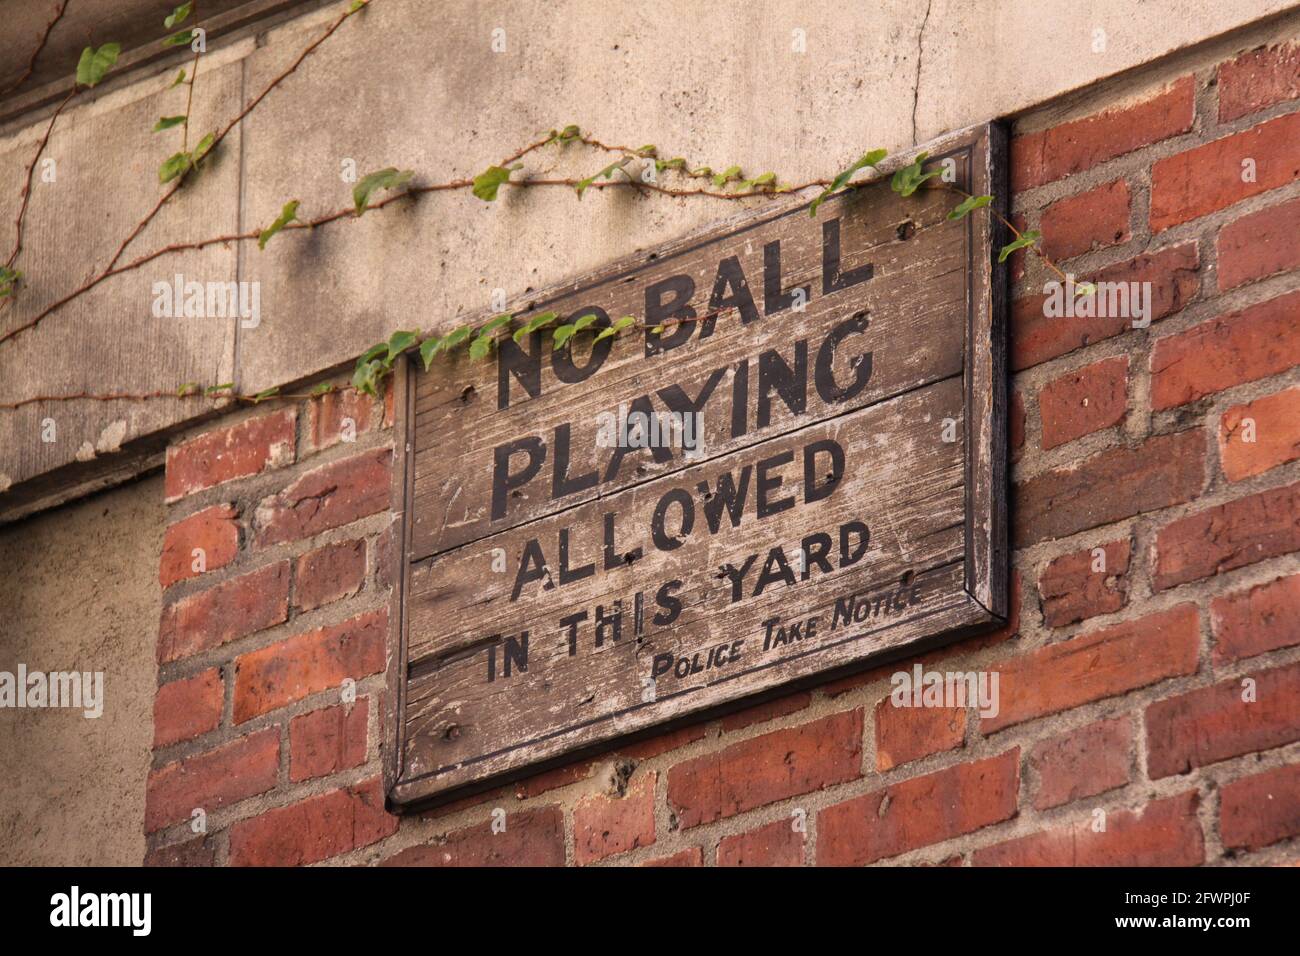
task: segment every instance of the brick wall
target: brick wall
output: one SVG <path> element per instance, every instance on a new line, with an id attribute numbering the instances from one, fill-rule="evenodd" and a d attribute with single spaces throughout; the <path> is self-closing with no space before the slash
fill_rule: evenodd
<path id="1" fill-rule="evenodd" d="M 1300 48 L 1293 43 L 1247 51 L 1053 124 L 1045 112 L 1019 122 L 1011 151 L 1014 209 L 1023 225 L 1043 230 L 1048 251 L 1080 278 L 1152 282 L 1152 321 L 1045 317 L 1043 287 L 1050 274 L 1033 255 L 1012 260 L 1013 619 L 1003 630 L 925 655 L 927 668 L 998 671 L 1002 706 L 994 718 L 966 709 L 897 709 L 889 702 L 889 674 L 914 662 L 877 669 L 534 776 L 496 791 L 402 820 L 384 813 L 380 780 L 381 708 L 392 553 L 388 506 L 392 410 L 352 395 L 246 410 L 183 437 L 168 452 L 165 490 L 173 513 L 159 569 L 165 604 L 159 629 L 154 763 L 147 792 L 148 861 L 205 864 L 375 863 L 716 865 L 918 863 L 943 865 L 1272 863 L 1300 860 Z M 206 833 L 194 834 L 194 810 L 204 813 Z"/>

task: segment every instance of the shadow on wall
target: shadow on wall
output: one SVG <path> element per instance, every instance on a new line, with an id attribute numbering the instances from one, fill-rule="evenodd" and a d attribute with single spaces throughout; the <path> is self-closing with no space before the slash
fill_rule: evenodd
<path id="1" fill-rule="evenodd" d="M 154 476 L 0 529 L 0 698 L 6 701 L 0 709 L 0 865 L 137 865 L 144 853 L 143 810 L 152 734 L 152 708 L 156 685 L 155 638 L 161 605 L 157 571 L 164 519 L 162 476 Z M 49 673 L 102 674 L 102 695 L 96 698 L 94 678 L 80 686 L 91 692 L 74 706 L 48 707 L 53 691 L 71 692 L 72 681 L 44 680 Z M 28 674 L 26 701 L 39 702 L 38 687 L 44 686 L 46 707 L 10 707 L 3 694 L 10 675 L 17 675 L 22 664 Z M 100 717 L 86 717 L 101 707 Z"/>

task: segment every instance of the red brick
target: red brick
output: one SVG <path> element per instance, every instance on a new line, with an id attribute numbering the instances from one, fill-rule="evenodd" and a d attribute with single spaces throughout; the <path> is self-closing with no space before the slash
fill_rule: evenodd
<path id="1" fill-rule="evenodd" d="M 1134 320 L 1131 316 L 1084 317 L 1048 316 L 1044 314 L 1045 295 L 1036 295 L 1014 301 L 1011 312 L 1010 364 L 1013 371 L 1019 371 L 1129 330 Z M 1198 248 L 1195 243 L 1186 243 L 1153 253 L 1147 253 L 1100 270 L 1088 277 L 1093 282 L 1151 282 L 1150 321 L 1154 323 L 1182 309 L 1195 297 L 1200 287 Z"/>
<path id="2" fill-rule="evenodd" d="M 793 819 L 779 819 L 771 823 L 742 834 L 724 837 L 719 844 L 717 866 L 740 867 L 784 867 L 801 866 L 804 861 L 805 833 L 793 830 Z"/>
<path id="3" fill-rule="evenodd" d="M 206 837 L 201 836 L 185 842 L 157 848 L 147 852 L 144 862 L 145 867 L 209 867 L 214 865 L 215 850 L 208 843 Z"/>
<path id="4" fill-rule="evenodd" d="M 1029 763 L 1038 776 L 1039 783 L 1033 806 L 1040 810 L 1048 809 L 1123 786 L 1128 782 L 1132 760 L 1133 731 L 1129 718 L 1125 716 L 1111 720 L 1105 720 L 1038 742 L 1030 752 Z"/>
<path id="5" fill-rule="evenodd" d="M 1015 137 L 1011 144 L 1012 192 L 1018 192 L 1080 172 L 1123 154 L 1190 130 L 1194 119 L 1194 79 L 1188 76 L 1140 102 L 1069 122 L 1038 132 Z"/>
<path id="6" fill-rule="evenodd" d="M 565 844 L 563 818 L 559 807 L 552 806 L 510 814 L 506 817 L 504 830 L 494 834 L 491 821 L 450 833 L 438 843 L 409 847 L 385 861 L 384 866 L 470 867 L 481 866 L 542 867 L 564 866 L 565 861 Z"/>
<path id="7" fill-rule="evenodd" d="M 1129 240 L 1130 191 L 1127 181 L 1117 180 L 1086 192 L 1056 201 L 1043 211 L 1039 227 L 1043 234 L 1042 245 L 1044 254 L 1056 261 L 1068 259 L 1094 249 L 1104 248 Z"/>
<path id="8" fill-rule="evenodd" d="M 164 606 L 159 629 L 158 662 L 165 663 L 186 657 L 284 622 L 288 616 L 289 561 L 282 561 L 225 582 L 208 590 Z"/>
<path id="9" fill-rule="evenodd" d="M 397 831 L 399 819 L 385 811 L 382 784 L 377 778 L 349 788 L 333 790 L 234 824 L 230 830 L 230 864 L 237 866 L 297 866 L 311 864 L 375 843 Z"/>
<path id="10" fill-rule="evenodd" d="M 676 765 L 668 773 L 668 800 L 682 829 L 722 819 L 796 795 L 812 792 L 860 777 L 863 710 L 856 709 L 736 743 L 716 753 L 707 754 Z"/>
<path id="11" fill-rule="evenodd" d="M 1149 803 L 1139 811 L 1113 810 L 1106 814 L 1104 831 L 1094 832 L 1091 814 L 1071 823 L 974 851 L 973 866 L 1190 866 L 1204 862 L 1204 840 L 1196 815 L 1198 795 L 1193 791 Z"/>
<path id="12" fill-rule="evenodd" d="M 688 745 L 704 738 L 708 729 L 703 725 L 690 725 L 631 744 L 619 748 L 618 754 L 637 761 L 647 760 L 666 752 Z"/>
<path id="13" fill-rule="evenodd" d="M 1300 663 L 1253 674 L 1255 701 L 1244 702 L 1243 678 L 1234 678 L 1149 705 L 1146 711 L 1148 765 L 1149 776 L 1154 779 L 1182 773 L 1240 755 L 1274 748 L 1300 739 Z"/>
<path id="14" fill-rule="evenodd" d="M 192 738 L 216 728 L 220 723 L 224 699 L 224 687 L 220 671 L 216 668 L 210 668 L 192 677 L 164 684 L 158 690 L 154 704 L 154 747 L 159 748 Z"/>
<path id="15" fill-rule="evenodd" d="M 324 627 L 292 637 L 266 648 L 242 655 L 236 659 L 236 680 L 234 698 L 234 721 L 239 723 L 324 690 L 339 687 L 346 678 L 358 679 L 382 671 L 385 664 L 387 611 L 381 610 L 364 614 L 334 626 Z"/>
<path id="16" fill-rule="evenodd" d="M 1249 214 L 1221 228 L 1217 239 L 1218 285 L 1220 290 L 1227 290 L 1259 278 L 1300 268 L 1300 198 Z"/>
<path id="17" fill-rule="evenodd" d="M 307 407 L 307 424 L 305 440 L 309 449 L 319 451 L 334 446 L 344 440 L 345 434 L 351 434 L 351 440 L 366 433 L 379 424 L 382 413 L 375 398 L 352 389 L 341 389 L 310 400 Z"/>
<path id="18" fill-rule="evenodd" d="M 1219 445 L 1224 473 L 1230 481 L 1239 481 L 1265 472 L 1277 466 L 1300 458 L 1300 386 L 1229 408 L 1220 419 Z"/>
<path id="19" fill-rule="evenodd" d="M 1064 627 L 1098 615 L 1117 611 L 1126 605 L 1128 597 L 1131 543 L 1127 538 L 1100 545 L 1104 555 L 1104 570 L 1096 571 L 1092 547 L 1056 558 L 1046 567 L 1039 582 L 1044 622 L 1050 627 Z"/>
<path id="20" fill-rule="evenodd" d="M 703 867 L 702 851 L 701 847 L 692 847 L 671 855 L 642 863 L 642 867 Z"/>
<path id="21" fill-rule="evenodd" d="M 926 756 L 963 746 L 967 711 L 963 707 L 900 707 L 895 705 L 891 694 L 878 702 L 875 713 L 876 770 L 885 771 Z"/>
<path id="22" fill-rule="evenodd" d="M 1300 47 L 1292 42 L 1254 49 L 1220 65 L 1218 72 L 1219 121 L 1227 122 L 1284 101 L 1300 97 Z"/>
<path id="23" fill-rule="evenodd" d="M 1300 550 L 1300 487 L 1300 483 L 1260 493 L 1196 513 L 1170 523 L 1157 533 L 1152 584 L 1154 590 L 1162 590 L 1295 551 Z"/>
<path id="24" fill-rule="evenodd" d="M 1195 429 L 1173 434 L 1151 437 L 1139 446 L 1114 448 L 1063 468 L 1045 472 L 1016 485 L 1012 535 L 1014 547 L 1025 547 L 1049 538 L 1060 538 L 1136 515 L 1194 500 L 1200 493 L 1205 481 L 1205 434 Z"/>
<path id="25" fill-rule="evenodd" d="M 1158 161 L 1152 166 L 1150 220 L 1152 232 L 1156 232 L 1227 207 L 1243 199 L 1289 183 L 1300 177 L 1300 113 L 1292 113 Z M 1243 160 L 1255 161 L 1255 182 L 1243 182 Z"/>
<path id="26" fill-rule="evenodd" d="M 165 589 L 175 583 L 224 566 L 235 558 L 239 543 L 238 514 L 231 505 L 216 505 L 203 510 L 168 527 L 164 535 L 159 577 L 161 587 Z M 202 570 L 195 570 L 195 549 L 202 550 Z"/>
<path id="27" fill-rule="evenodd" d="M 363 698 L 350 705 L 337 705 L 297 716 L 291 720 L 289 729 L 290 747 L 290 779 L 295 782 L 323 776 L 360 765 L 366 760 L 369 706 L 367 698 Z"/>
<path id="28" fill-rule="evenodd" d="M 1063 642 L 1052 644 L 994 666 L 1000 672 L 1000 707 L 998 715 L 981 719 L 981 731 L 986 734 L 1026 721 L 1154 684 L 1164 679 L 1196 672 L 1199 653 L 1199 623 L 1196 605 L 1188 603 L 1135 620 L 1115 625 Z"/>
<path id="29" fill-rule="evenodd" d="M 847 866 L 864 865 L 962 835 L 1016 816 L 1019 781 L 1019 749 L 1014 749 L 994 757 L 955 766 L 901 782 L 821 810 L 817 818 L 817 863 L 821 866 Z"/>
<path id="30" fill-rule="evenodd" d="M 213 750 L 172 762 L 150 772 L 147 786 L 145 816 L 146 833 L 190 818 L 192 810 L 201 808 L 208 814 L 220 808 L 271 789 L 276 785 L 280 755 L 279 729 L 273 727 L 239 739 Z"/>
<path id="31" fill-rule="evenodd" d="M 1234 781 L 1222 787 L 1220 805 L 1220 835 L 1225 847 L 1254 850 L 1300 834 L 1300 765 L 1290 765 Z"/>
<path id="32" fill-rule="evenodd" d="M 166 449 L 165 499 L 171 502 L 193 493 L 225 482 L 258 474 L 270 468 L 278 468 L 293 462 L 297 413 L 294 409 L 284 409 L 209 432 Z"/>
<path id="33" fill-rule="evenodd" d="M 1300 363 L 1300 291 L 1257 304 L 1240 311 L 1198 325 L 1182 333 L 1157 340 L 1151 356 L 1152 406 L 1157 410 L 1175 407 L 1227 388 L 1274 375 Z"/>
<path id="34" fill-rule="evenodd" d="M 1042 447 L 1047 450 L 1072 441 L 1087 434 L 1123 423 L 1127 412 L 1127 386 L 1129 361 L 1127 356 L 1118 356 L 1083 367 L 1058 378 L 1044 386 L 1039 396 L 1040 415 L 1042 424 Z"/>
<path id="35" fill-rule="evenodd" d="M 811 699 L 810 693 L 804 692 L 785 696 L 750 707 L 722 718 L 722 729 L 727 732 L 734 731 L 794 713 L 807 707 Z"/>
<path id="36" fill-rule="evenodd" d="M 304 611 L 313 609 L 354 594 L 360 589 L 365 574 L 366 548 L 364 539 L 325 546 L 298 558 L 295 577 L 294 606 Z"/>
<path id="37" fill-rule="evenodd" d="M 573 810 L 575 860 L 581 866 L 610 856 L 653 844 L 655 840 L 654 797 L 657 775 L 649 772 L 623 795 L 595 794 L 581 800 Z"/>
<path id="38" fill-rule="evenodd" d="M 1300 644 L 1300 574 L 1282 577 L 1249 589 L 1214 598 L 1210 610 L 1212 628 L 1215 635 L 1214 660 L 1219 663 L 1246 658 L 1269 651 Z"/>
<path id="39" fill-rule="evenodd" d="M 1022 454 L 1025 443 L 1025 411 L 1023 397 L 1019 390 L 1012 392 L 1008 415 L 1008 440 L 1011 461 L 1018 461 Z"/>
<path id="40" fill-rule="evenodd" d="M 512 787 L 515 798 L 521 800 L 536 796 L 567 785 L 587 779 L 591 776 L 596 765 L 595 761 L 587 759 L 553 769 L 516 782 Z"/>
<path id="41" fill-rule="evenodd" d="M 255 517 L 257 547 L 265 547 L 282 542 L 309 537 L 384 510 L 389 507 L 391 471 L 391 449 L 379 448 L 322 466 L 307 472 L 277 495 L 266 499 L 258 506 Z"/>

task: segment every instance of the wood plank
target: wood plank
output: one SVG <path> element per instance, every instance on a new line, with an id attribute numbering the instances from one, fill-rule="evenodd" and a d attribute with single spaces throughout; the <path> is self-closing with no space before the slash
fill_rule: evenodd
<path id="1" fill-rule="evenodd" d="M 963 443 L 941 439 L 945 418 L 960 424 L 964 391 L 957 376 L 890 401 L 838 417 L 526 525 L 423 563 L 413 572 L 409 597 L 411 682 L 407 697 L 406 764 L 413 775 L 472 759 L 493 741 L 522 740 L 576 723 L 590 723 L 592 734 L 608 734 L 615 723 L 595 718 L 630 710 L 646 692 L 656 658 L 671 653 L 674 662 L 743 638 L 743 668 L 755 667 L 807 648 L 802 641 L 762 651 L 766 621 L 775 616 L 786 622 L 821 616 L 819 640 L 838 640 L 844 627 L 830 628 L 835 601 L 855 592 L 896 590 L 905 575 L 924 576 L 964 561 Z M 828 439 L 843 447 L 843 476 L 821 500 L 805 502 L 803 450 Z M 739 488 L 746 465 L 751 468 L 744 511 L 735 527 L 723 512 L 714 534 L 703 511 L 725 472 Z M 650 533 L 655 511 L 670 493 L 694 498 L 692 532 L 678 539 L 680 508 L 674 504 L 664 525 L 666 540 L 682 542 L 667 552 L 656 548 Z M 789 507 L 761 518 L 757 516 L 758 463 L 766 459 L 791 462 L 767 473 L 784 481 L 768 500 L 792 500 Z M 796 570 L 801 539 L 818 531 L 829 535 L 831 572 L 808 560 L 805 577 Z M 602 560 L 605 514 L 615 514 L 618 555 L 637 547 L 644 557 L 605 571 Z M 723 667 L 680 678 L 669 672 L 654 683 L 664 695 L 707 689 Z M 867 526 L 869 542 L 858 560 L 840 568 L 840 530 L 855 521 Z M 528 541 L 542 545 L 549 574 L 521 586 L 518 570 Z M 518 639 L 528 630 L 528 671 L 506 674 L 506 638 Z M 560 530 L 569 530 L 569 572 L 589 562 L 592 571 L 565 584 L 556 560 Z M 662 584 L 676 581 L 669 595 L 681 602 L 680 613 L 665 625 L 654 624 Z M 594 624 L 599 607 L 610 618 L 617 601 L 623 609 L 619 639 L 608 626 L 598 638 Z M 907 614 L 929 611 L 947 595 L 919 594 Z M 756 556 L 738 588 L 722 567 L 740 568 L 752 554 Z M 642 628 L 635 627 L 637 592 L 645 605 Z M 760 589 L 755 585 L 769 561 L 772 581 Z M 573 629 L 560 622 L 584 611 L 588 616 Z M 778 576 L 781 561 L 795 563 L 788 579 Z M 859 540 L 851 531 L 847 539 L 850 558 Z"/>
<path id="2" fill-rule="evenodd" d="M 704 455 L 712 457 L 756 440 L 950 376 L 962 368 L 967 296 L 968 234 L 943 220 L 952 198 L 935 194 L 907 203 L 883 185 L 825 205 L 815 221 L 802 210 L 656 263 L 644 271 L 539 306 L 569 315 L 595 306 L 611 317 L 646 314 L 646 289 L 671 276 L 690 275 L 696 292 L 690 301 L 698 315 L 707 314 L 719 264 L 733 257 L 747 280 L 759 318 L 744 325 L 732 310 L 718 317 L 710 335 L 663 354 L 646 357 L 643 335 L 625 333 L 617 339 L 597 374 L 580 384 L 561 382 L 551 361 L 541 360 L 540 397 L 531 397 L 512 379 L 509 407 L 501 409 L 499 362 L 460 358 L 433 374 L 416 374 L 415 485 L 413 559 L 420 559 L 515 524 L 685 466 L 680 453 L 667 460 L 642 452 L 627 456 L 610 482 L 557 496 L 552 489 L 558 426 L 568 426 L 572 476 L 606 468 L 595 442 L 599 416 L 645 396 L 656 411 L 669 411 L 660 389 L 676 386 L 694 400 L 708 381 L 713 386 L 702 413 Z M 868 386 L 845 403 L 827 402 L 810 386 L 804 413 L 794 414 L 778 399 L 764 427 L 751 411 L 744 435 L 736 436 L 732 415 L 739 373 L 752 403 L 759 386 L 759 356 L 771 350 L 793 367 L 802 340 L 811 366 L 829 332 L 859 312 L 867 317 L 866 331 L 843 340 L 834 364 L 837 382 L 853 381 L 852 361 L 869 349 L 872 363 Z M 545 442 L 545 465 L 527 487 L 514 490 L 499 518 L 492 518 L 494 449 L 527 435 Z M 810 288 L 806 309 L 764 315 L 764 246 L 780 241 L 782 289 Z M 838 220 L 844 270 L 871 263 L 873 277 L 841 291 L 823 294 L 823 228 Z M 576 347 L 575 365 L 584 365 L 590 353 L 590 339 Z"/>
<path id="3" fill-rule="evenodd" d="M 945 220 L 955 195 L 934 189 L 903 200 L 882 182 L 832 199 L 811 219 L 805 205 L 738 218 L 556 287 L 511 311 L 650 316 L 655 284 L 666 283 L 695 310 L 681 346 L 660 354 L 641 332 L 556 355 L 541 334 L 503 353 L 519 375 L 462 354 L 426 373 L 402 363 L 397 404 L 401 442 L 393 486 L 401 498 L 403 577 L 394 594 L 385 778 L 390 803 L 403 810 L 450 799 L 706 714 L 714 714 L 848 670 L 919 651 L 1001 622 L 1006 608 L 1005 275 L 993 259 L 1002 238 L 984 211 L 957 224 Z M 962 188 L 976 194 L 1005 192 L 1005 132 L 988 125 L 929 144 L 934 159 L 952 158 Z M 678 435 L 666 448 L 614 448 L 600 414 L 701 409 L 700 444 L 688 453 Z M 806 305 L 793 309 L 788 291 L 808 287 Z M 780 242 L 780 266 L 764 248 Z"/>

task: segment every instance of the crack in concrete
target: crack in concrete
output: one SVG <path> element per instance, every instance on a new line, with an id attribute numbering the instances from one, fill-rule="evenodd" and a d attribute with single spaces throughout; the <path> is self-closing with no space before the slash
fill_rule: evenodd
<path id="1" fill-rule="evenodd" d="M 912 139 L 912 146 L 917 145 L 917 111 L 919 100 L 919 88 L 922 71 L 923 45 L 924 34 L 930 17 L 933 0 L 927 0 L 927 6 L 923 20 L 918 32 L 917 47 L 917 63 L 913 94 L 913 101 L 911 113 Z"/>

